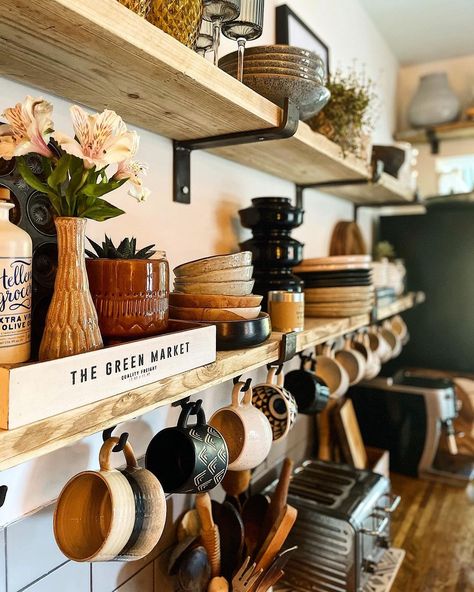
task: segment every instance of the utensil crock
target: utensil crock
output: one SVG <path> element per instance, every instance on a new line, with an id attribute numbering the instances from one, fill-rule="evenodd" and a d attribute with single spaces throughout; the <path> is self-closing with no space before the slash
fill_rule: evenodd
<path id="1" fill-rule="evenodd" d="M 252 404 L 252 390 L 250 386 L 246 392 L 242 390 L 246 384 L 238 381 L 234 386 L 232 393 L 232 404 L 220 409 L 214 413 L 209 423 L 222 433 L 229 451 L 229 469 L 234 471 L 252 469 L 259 465 L 267 457 L 271 447 L 273 436 L 272 429 L 268 420 L 263 413 Z"/>

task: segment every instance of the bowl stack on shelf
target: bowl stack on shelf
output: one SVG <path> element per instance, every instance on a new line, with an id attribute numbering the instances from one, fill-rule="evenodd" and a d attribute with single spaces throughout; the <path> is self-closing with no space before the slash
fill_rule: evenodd
<path id="1" fill-rule="evenodd" d="M 298 267 L 293 268 L 294 273 L 303 279 L 305 284 L 305 317 L 337 318 L 355 316 L 369 313 L 374 305 L 374 292 L 372 276 L 372 261 L 369 255 L 354 255 L 352 256 L 336 256 L 304 260 Z"/>
<path id="2" fill-rule="evenodd" d="M 178 320 L 216 324 L 217 330 L 217 346 L 220 350 L 241 348 L 259 344 L 266 340 L 271 332 L 271 323 L 268 315 L 261 312 L 261 304 L 263 297 L 252 293 L 254 285 L 252 259 L 252 253 L 248 251 L 239 253 L 209 257 L 185 263 L 175 268 L 174 291 L 170 295 L 170 317 Z"/>
<path id="3" fill-rule="evenodd" d="M 305 120 L 317 114 L 328 103 L 330 96 L 330 92 L 325 86 L 325 71 L 323 61 L 316 53 L 301 48 L 284 45 L 272 45 L 247 48 L 245 53 L 243 79 L 243 83 L 253 90 L 283 108 L 285 98 L 289 98 L 300 108 L 300 119 Z M 237 77 L 238 52 L 234 52 L 225 56 L 219 60 L 219 67 L 233 77 Z"/>

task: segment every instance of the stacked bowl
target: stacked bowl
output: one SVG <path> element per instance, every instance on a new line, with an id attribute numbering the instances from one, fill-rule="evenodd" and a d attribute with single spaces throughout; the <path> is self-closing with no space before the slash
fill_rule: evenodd
<path id="1" fill-rule="evenodd" d="M 271 330 L 269 315 L 261 312 L 262 296 L 251 294 L 255 282 L 253 278 L 252 253 L 248 251 L 239 253 L 215 256 L 188 262 L 175 268 L 174 292 L 170 293 L 170 317 L 182 321 L 207 322 L 217 325 L 217 346 L 219 350 L 247 347 L 261 343 L 269 337 Z"/>
<path id="2" fill-rule="evenodd" d="M 243 80 L 244 84 L 271 101 L 283 108 L 285 98 L 291 99 L 298 107 L 300 111 L 300 119 L 305 120 L 317 114 L 327 103 L 330 97 L 330 92 L 325 86 L 325 71 L 323 62 L 316 53 L 300 48 L 284 45 L 272 45 L 268 46 L 259 46 L 246 49 L 244 63 Z M 233 77 L 237 77 L 238 52 L 234 52 L 225 56 L 219 60 L 219 67 Z"/>

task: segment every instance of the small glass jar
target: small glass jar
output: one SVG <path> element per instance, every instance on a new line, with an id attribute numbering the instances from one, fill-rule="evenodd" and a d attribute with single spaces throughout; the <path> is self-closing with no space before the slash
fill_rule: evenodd
<path id="1" fill-rule="evenodd" d="M 274 331 L 283 332 L 290 332 L 292 331 L 299 332 L 304 330 L 304 292 L 274 291 L 268 292 L 268 311 L 271 317 L 272 327 Z"/>

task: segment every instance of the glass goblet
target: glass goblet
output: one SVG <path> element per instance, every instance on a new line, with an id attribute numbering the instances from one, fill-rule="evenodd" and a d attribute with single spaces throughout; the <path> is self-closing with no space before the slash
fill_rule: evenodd
<path id="1" fill-rule="evenodd" d="M 214 63 L 217 67 L 218 61 L 218 52 L 220 41 L 220 32 L 223 24 L 237 18 L 240 14 L 241 0 L 203 0 L 203 18 L 211 22 L 213 26 L 213 41 Z"/>
<path id="2" fill-rule="evenodd" d="M 212 22 L 203 19 L 201 25 L 200 31 L 195 44 L 195 51 L 204 58 L 208 51 L 212 50 L 213 46 L 213 26 Z"/>

